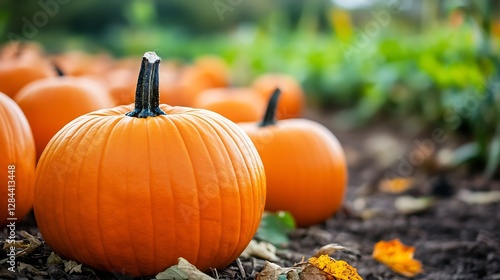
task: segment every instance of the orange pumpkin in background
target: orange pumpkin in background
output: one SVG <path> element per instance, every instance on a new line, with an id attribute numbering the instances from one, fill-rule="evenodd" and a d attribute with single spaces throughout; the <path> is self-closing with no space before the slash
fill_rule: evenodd
<path id="1" fill-rule="evenodd" d="M 75 51 L 77 50 L 67 52 L 57 55 L 52 58 L 53 62 L 63 71 L 65 75 L 70 76 L 99 76 L 104 73 L 111 68 L 113 60 L 111 56 L 107 54 L 103 53 L 98 54 L 94 55 L 86 53 L 82 51 Z"/>
<path id="2" fill-rule="evenodd" d="M 98 269 L 136 276 L 154 275 L 177 263 L 179 257 L 183 257 L 200 269 L 223 268 L 236 259 L 252 239 L 259 225 L 264 208 L 266 191 L 264 168 L 257 151 L 248 137 L 236 124 L 215 113 L 205 110 L 159 104 L 159 78 L 158 67 L 160 60 L 155 53 L 145 53 L 138 81 L 135 105 L 128 105 L 95 112 L 79 117 L 67 125 L 52 139 L 43 153 L 37 167 L 34 211 L 40 231 L 47 243 L 58 254 Z"/>
<path id="3" fill-rule="evenodd" d="M 19 107 L 15 102 L 6 95 L 0 92 L 0 167 L 3 173 L 0 177 L 0 198 L 2 206 L 0 210 L 0 228 L 2 228 L 10 222 L 9 218 L 13 218 L 22 219 L 31 209 L 33 205 L 34 195 L 35 159 L 35 146 L 33 136 L 28 121 Z M 7 204 L 15 204 L 14 208 Z M 12 212 L 8 211 L 8 208 L 12 208 Z"/>
<path id="4" fill-rule="evenodd" d="M 276 115 L 278 119 L 298 118 L 302 115 L 305 103 L 305 99 L 304 92 L 300 84 L 292 77 L 284 74 L 272 73 L 267 73 L 256 78 L 252 84 L 252 87 L 258 92 L 267 100 L 270 98 L 276 88 L 280 88 L 282 95 L 279 102 Z"/>
<path id="5" fill-rule="evenodd" d="M 273 211 L 290 211 L 295 219 L 298 226 L 304 227 L 319 223 L 327 219 L 340 208 L 346 191 L 347 177 L 347 165 L 342 147 L 334 135 L 325 127 L 315 122 L 304 119 L 291 119 L 276 121 L 274 116 L 280 93 L 278 89 L 272 96 L 263 121 L 258 123 L 245 123 L 239 124 L 247 133 L 257 148 L 264 164 L 267 180 L 267 193 L 266 210 Z"/>
<path id="6" fill-rule="evenodd" d="M 254 90 L 250 88 L 215 88 L 213 89 L 208 89 L 197 96 L 193 103 L 193 107 L 205 109 L 218 113 L 234 122 L 251 122 L 259 120 L 263 115 L 265 110 L 266 102 L 260 95 L 256 94 Z"/>
<path id="7" fill-rule="evenodd" d="M 176 74 L 174 83 L 170 84 L 170 87 L 164 92 L 160 85 L 160 90 L 162 93 L 161 100 L 166 102 L 169 105 L 193 107 L 194 101 L 198 95 L 207 89 L 214 87 L 212 81 L 200 70 L 193 66 L 185 66 Z"/>
<path id="8" fill-rule="evenodd" d="M 196 67 L 207 80 L 208 80 L 212 87 L 216 88 L 221 87 L 229 87 L 229 72 L 228 67 L 225 61 L 216 56 L 206 55 L 205 56 L 201 56 L 196 59 L 194 63 L 194 67 Z"/>
<path id="9" fill-rule="evenodd" d="M 12 98 L 17 94 L 20 89 L 29 83 L 36 80 L 42 79 L 57 75 L 49 61 L 42 56 L 41 50 L 38 46 L 25 43 L 6 45 L 2 50 L 2 54 L 0 60 L 0 91 Z"/>
<path id="10" fill-rule="evenodd" d="M 113 107 L 113 103 L 106 89 L 99 83 L 89 78 L 84 78 L 64 76 L 59 76 L 35 81 L 29 84 L 25 87 L 16 95 L 15 100 L 20 106 L 27 118 L 31 127 L 35 141 L 37 157 L 38 159 L 46 145 L 53 136 L 66 124 L 77 117 L 96 110 Z"/>
<path id="11" fill-rule="evenodd" d="M 174 75 L 174 80 L 167 83 L 165 89 L 162 89 L 163 85 L 160 86 L 161 96 L 161 101 L 171 105 L 193 107 L 198 95 L 207 89 L 214 88 L 227 87 L 229 84 L 229 77 L 228 68 L 225 62 L 218 57 L 206 55 L 207 56 L 201 56 L 195 60 L 193 64 L 185 66 Z"/>

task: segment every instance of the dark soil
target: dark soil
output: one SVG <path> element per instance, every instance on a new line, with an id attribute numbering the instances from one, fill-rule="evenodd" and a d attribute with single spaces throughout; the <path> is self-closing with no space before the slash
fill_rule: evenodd
<path id="1" fill-rule="evenodd" d="M 500 182 L 483 180 L 479 175 L 473 176 L 460 170 L 454 171 L 426 170 L 423 176 L 416 170 L 414 186 L 402 194 L 391 194 L 380 191 L 375 180 L 386 167 L 377 166 L 378 158 L 368 151 L 366 144 L 369 138 L 379 134 L 393 135 L 379 127 L 357 132 L 336 132 L 337 136 L 344 146 L 348 157 L 350 169 L 350 185 L 343 209 L 330 219 L 322 224 L 308 228 L 297 229 L 290 236 L 292 241 L 287 248 L 279 249 L 277 255 L 282 259 L 278 264 L 285 266 L 291 266 L 303 257 L 307 258 L 313 255 L 318 248 L 329 243 L 336 243 L 361 253 L 357 258 L 345 253 L 334 253 L 336 259 L 344 259 L 357 269 L 363 279 L 408 279 L 393 272 L 387 267 L 375 261 L 371 256 L 374 244 L 379 241 L 399 238 L 404 244 L 416 247 L 415 258 L 423 263 L 424 272 L 413 279 L 433 279 L 440 280 L 451 279 L 462 280 L 487 279 L 491 280 L 500 279 L 500 203 L 474 204 L 464 202 L 461 195 L 464 190 L 479 191 L 500 191 Z M 134 279 L 129 277 L 97 271 L 84 267 L 82 273 L 65 274 L 63 265 L 47 266 L 46 261 L 51 252 L 50 248 L 44 244 L 28 256 L 17 258 L 18 263 L 32 264 L 36 270 L 24 269 L 20 275 L 13 276 L 6 272 L 7 264 L 0 265 L 0 279 Z M 254 258 L 241 258 L 224 269 L 212 273 L 222 279 L 252 279 L 263 268 L 265 261 Z M 419 196 L 432 196 L 436 200 L 430 207 L 412 214 L 401 214 L 394 206 L 394 201 L 402 195 Z M 18 230 L 25 230 L 35 236 L 40 237 L 32 216 L 18 224 Z M 417 135 L 405 139 L 394 137 L 404 147 L 409 147 Z M 328 124 L 324 116 L 310 115 L 314 119 L 319 119 Z M 1 240 L 5 240 L 7 229 L 0 233 Z M 6 251 L 1 251 L 0 260 L 6 258 Z"/>

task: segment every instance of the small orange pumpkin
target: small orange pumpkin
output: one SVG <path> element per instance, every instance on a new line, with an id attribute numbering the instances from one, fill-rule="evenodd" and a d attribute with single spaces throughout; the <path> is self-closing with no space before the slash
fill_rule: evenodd
<path id="1" fill-rule="evenodd" d="M 258 120 L 263 116 L 266 104 L 264 99 L 251 88 L 216 88 L 212 89 L 208 89 L 197 96 L 193 103 L 193 107 L 205 109 L 218 113 L 234 122 L 253 122 Z"/>
<path id="2" fill-rule="evenodd" d="M 229 72 L 228 67 L 225 61 L 220 58 L 216 56 L 209 55 L 205 55 L 197 58 L 195 61 L 194 65 L 210 83 L 211 87 L 217 88 L 220 87 L 229 87 Z"/>
<path id="3" fill-rule="evenodd" d="M 84 114 L 100 109 L 113 107 L 113 103 L 106 89 L 99 83 L 89 78 L 83 78 L 64 76 L 59 76 L 35 81 L 29 84 L 25 87 L 16 95 L 15 100 L 19 105 L 28 119 L 35 139 L 37 158 L 39 158 L 48 141 L 66 124 L 77 117 Z"/>
<path id="4" fill-rule="evenodd" d="M 252 87 L 258 92 L 267 100 L 270 98 L 276 88 L 280 88 L 282 95 L 279 102 L 277 110 L 277 119 L 297 118 L 301 116 L 304 108 L 305 100 L 303 89 L 299 83 L 292 77 L 284 74 L 272 73 L 267 73 L 256 78 L 252 84 Z"/>
<path id="5" fill-rule="evenodd" d="M 12 98 L 16 95 L 21 88 L 33 81 L 57 75 L 51 64 L 41 56 L 38 49 L 33 49 L 29 46 L 24 46 L 24 43 L 17 45 L 18 50 L 16 52 L 12 52 L 13 48 L 9 46 L 6 54 L 2 55 L 0 62 L 0 91 Z"/>
<path id="6" fill-rule="evenodd" d="M 264 164 L 267 180 L 267 194 L 266 209 L 272 211 L 286 210 L 291 212 L 299 226 L 307 226 L 322 222 L 328 218 L 340 208 L 346 190 L 347 176 L 347 165 L 342 147 L 334 135 L 325 127 L 315 122 L 304 119 L 289 119 L 275 122 L 274 117 L 280 91 L 276 90 L 272 96 L 263 121 L 259 123 L 244 123 L 240 125 L 247 133 L 257 148 Z"/>
<path id="7" fill-rule="evenodd" d="M 144 55 L 137 86 L 135 106 L 127 105 L 95 112 L 79 117 L 67 125 L 51 140 L 39 161 L 36 176 L 36 196 L 34 208 L 38 226 L 45 240 L 57 253 L 95 268 L 134 276 L 155 274 L 177 263 L 179 257 L 183 257 L 200 269 L 223 268 L 236 259 L 250 242 L 258 227 L 265 204 L 265 179 L 264 168 L 257 152 L 248 136 L 236 124 L 217 114 L 206 110 L 159 105 L 158 72 L 160 58 L 151 52 Z"/>
<path id="8" fill-rule="evenodd" d="M 10 222 L 9 218 L 13 218 L 22 219 L 32 208 L 34 196 L 35 158 L 35 145 L 28 121 L 19 107 L 15 102 L 6 95 L 0 92 L 0 170 L 2 170 L 2 176 L 0 176 L 0 197 L 2 207 L 0 210 L 0 228 L 2 228 Z"/>

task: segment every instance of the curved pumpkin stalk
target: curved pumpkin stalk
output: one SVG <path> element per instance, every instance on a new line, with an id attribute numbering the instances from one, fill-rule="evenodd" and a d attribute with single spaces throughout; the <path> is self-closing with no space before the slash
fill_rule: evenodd
<path id="1" fill-rule="evenodd" d="M 278 87 L 276 89 L 272 95 L 269 100 L 268 106 L 265 113 L 264 117 L 262 121 L 259 125 L 259 127 L 264 127 L 268 126 L 273 125 L 276 123 L 276 111 L 281 91 Z"/>
<path id="2" fill-rule="evenodd" d="M 139 74 L 136 91 L 135 104 L 135 108 L 133 111 L 126 113 L 127 116 L 141 118 L 153 117 L 161 115 L 166 115 L 166 113 L 159 108 L 160 103 L 159 98 L 159 66 L 161 59 L 153 52 L 146 52 L 143 57 Z"/>

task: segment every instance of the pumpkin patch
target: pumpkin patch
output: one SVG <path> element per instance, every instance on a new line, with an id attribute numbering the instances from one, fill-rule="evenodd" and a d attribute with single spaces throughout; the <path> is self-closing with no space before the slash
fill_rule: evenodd
<path id="1" fill-rule="evenodd" d="M 45 240 L 57 253 L 95 268 L 130 275 L 153 275 L 177 263 L 178 257 L 183 257 L 200 269 L 223 268 L 237 258 L 255 234 L 264 208 L 266 193 L 266 182 L 264 168 L 257 151 L 248 136 L 234 123 L 215 113 L 205 110 L 159 104 L 159 58 L 153 53 L 146 53 L 143 58 L 137 86 L 135 104 L 101 110 L 81 116 L 69 123 L 52 138 L 41 157 L 37 167 L 34 211 L 38 225 Z M 75 244 L 86 244 L 77 248 Z"/>

